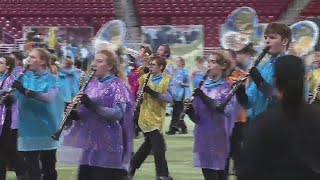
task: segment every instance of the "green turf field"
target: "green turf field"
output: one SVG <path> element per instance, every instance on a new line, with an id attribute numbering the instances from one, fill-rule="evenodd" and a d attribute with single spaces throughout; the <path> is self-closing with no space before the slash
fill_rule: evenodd
<path id="1" fill-rule="evenodd" d="M 190 120 L 186 120 L 189 132 L 187 135 L 178 135 L 170 136 L 166 135 L 165 138 L 167 145 L 168 149 L 166 153 L 170 175 L 176 180 L 203 180 L 202 174 L 200 169 L 193 167 L 193 152 L 192 154 L 193 146 L 193 138 L 192 134 L 193 124 Z M 153 161 L 153 156 L 149 156 L 148 158 L 142 166 L 136 173 L 135 180 L 155 180 L 155 167 Z M 75 180 L 76 178 L 77 170 L 75 166 L 70 166 L 59 164 L 57 166 L 59 180 Z M 144 139 L 141 137 L 135 141 L 135 149 L 137 149 Z M 15 180 L 15 176 L 13 172 L 9 172 L 7 180 Z M 168 127 L 170 117 L 167 117 L 166 126 L 166 130 Z M 234 177 L 229 179 L 234 180 Z"/>

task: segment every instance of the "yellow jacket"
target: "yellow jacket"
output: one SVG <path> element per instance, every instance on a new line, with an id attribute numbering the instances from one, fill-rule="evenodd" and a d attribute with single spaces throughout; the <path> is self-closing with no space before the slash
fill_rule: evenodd
<path id="1" fill-rule="evenodd" d="M 320 83 L 320 69 L 317 69 L 313 71 L 309 74 L 308 80 L 309 86 L 309 91 L 313 94 L 314 91 L 318 83 Z M 316 98 L 319 103 L 320 101 L 320 93 L 318 93 L 317 98 Z"/>
<path id="2" fill-rule="evenodd" d="M 162 130 L 165 119 L 166 111 L 166 107 L 168 103 L 154 98 L 149 95 L 150 94 L 145 93 L 143 101 L 141 105 L 138 124 L 139 124 L 139 126 L 143 132 L 150 132 L 157 129 L 161 132 Z M 152 75 L 150 78 L 147 85 L 153 90 L 160 93 L 161 94 L 165 94 L 169 88 L 170 76 L 168 75 L 162 74 L 163 77 L 160 83 L 156 85 L 151 81 Z M 147 74 L 145 74 L 139 78 L 139 82 L 140 86 L 144 84 Z"/>

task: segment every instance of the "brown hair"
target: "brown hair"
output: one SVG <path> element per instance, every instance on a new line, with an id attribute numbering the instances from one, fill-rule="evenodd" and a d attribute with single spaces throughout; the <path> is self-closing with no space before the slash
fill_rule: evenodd
<path id="1" fill-rule="evenodd" d="M 16 59 L 22 62 L 24 58 L 24 56 L 22 52 L 20 51 L 14 51 L 10 53 L 16 58 L 14 59 Z"/>
<path id="2" fill-rule="evenodd" d="M 218 50 L 211 52 L 210 55 L 215 55 L 216 57 L 216 63 L 224 67 L 225 67 L 225 68 L 222 75 L 224 78 L 228 76 L 230 69 L 231 65 L 231 61 L 229 57 L 228 59 L 228 55 L 224 54 L 226 53 L 222 51 L 224 50 Z"/>
<path id="3" fill-rule="evenodd" d="M 161 73 L 162 72 L 165 70 L 167 63 L 165 58 L 161 57 L 158 55 L 154 55 L 151 57 L 151 61 L 156 61 L 159 67 L 160 66 L 162 65 L 163 67 L 163 69 L 161 69 Z"/>
<path id="4" fill-rule="evenodd" d="M 291 30 L 286 24 L 280 23 L 269 23 L 267 27 L 264 34 L 266 35 L 271 34 L 277 34 L 281 36 L 282 40 L 284 39 L 288 39 L 288 43 L 286 48 L 288 49 L 292 40 L 292 34 Z"/>
<path id="5" fill-rule="evenodd" d="M 52 56 L 50 52 L 43 48 L 34 48 L 33 50 L 39 51 L 38 52 L 41 60 L 47 61 L 46 62 L 45 67 L 50 67 L 50 63 Z"/>
<path id="6" fill-rule="evenodd" d="M 163 46 L 165 48 L 164 55 L 168 60 L 169 56 L 170 58 L 171 52 L 169 44 L 162 44 L 158 47 Z"/>
<path id="7" fill-rule="evenodd" d="M 152 49 L 151 49 L 150 45 L 144 44 L 145 45 L 141 45 L 140 48 L 141 50 L 143 48 L 146 54 L 147 53 L 150 55 L 154 54 L 153 53 Z"/>
<path id="8" fill-rule="evenodd" d="M 105 54 L 103 55 L 107 56 L 107 64 L 111 66 L 112 66 L 111 72 L 113 73 L 125 82 L 127 82 L 127 79 L 123 71 L 121 71 L 120 62 L 118 58 L 115 53 L 112 52 L 108 50 L 102 50 L 96 53 L 99 54 Z"/>
<path id="9" fill-rule="evenodd" d="M 239 51 L 238 51 L 235 53 L 242 54 L 247 54 L 247 53 L 251 55 L 249 56 L 253 56 L 256 52 L 253 47 L 253 43 L 249 43 L 248 45 Z"/>
<path id="10" fill-rule="evenodd" d="M 195 60 L 197 62 L 203 62 L 204 61 L 202 57 L 201 56 L 197 56 Z"/>
<path id="11" fill-rule="evenodd" d="M 9 66 L 8 73 L 10 74 L 13 70 L 15 66 L 15 61 L 12 57 L 8 56 L 3 56 L 2 58 L 6 59 L 5 60 L 6 65 Z"/>

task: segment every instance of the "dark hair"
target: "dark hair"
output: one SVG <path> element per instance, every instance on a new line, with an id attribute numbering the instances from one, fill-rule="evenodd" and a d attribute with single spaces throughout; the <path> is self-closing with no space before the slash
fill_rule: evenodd
<path id="1" fill-rule="evenodd" d="M 291 112 L 296 112 L 291 110 L 294 109 L 292 108 L 296 109 L 301 105 L 303 104 L 304 100 L 304 85 L 305 71 L 305 67 L 302 59 L 296 56 L 290 55 L 286 55 L 281 57 L 276 61 L 275 66 L 275 75 L 277 88 L 283 92 L 283 95 L 281 100 L 281 104 L 282 104 L 284 109 L 287 113 L 285 114 L 294 114 Z"/>
<path id="2" fill-rule="evenodd" d="M 153 54 L 152 50 L 150 46 L 146 44 L 142 45 L 140 47 L 141 50 L 143 48 L 145 51 L 145 53 L 149 53 L 147 54 L 152 55 Z"/>
<path id="3" fill-rule="evenodd" d="M 82 67 L 82 62 L 79 60 L 75 60 L 74 62 L 74 66 L 79 69 L 83 68 Z"/>
<path id="4" fill-rule="evenodd" d="M 24 56 L 22 52 L 20 51 L 14 51 L 10 53 L 16 58 L 14 59 L 16 59 L 22 62 L 24 58 Z"/>
<path id="5" fill-rule="evenodd" d="M 286 48 L 288 49 L 292 40 L 292 34 L 291 30 L 286 24 L 280 23 L 269 23 L 267 27 L 264 34 L 266 35 L 271 34 L 277 34 L 281 36 L 282 40 L 284 39 L 288 39 L 288 43 Z"/>
<path id="6" fill-rule="evenodd" d="M 235 53 L 243 54 L 247 54 L 247 53 L 251 55 L 249 56 L 253 56 L 256 52 L 253 47 L 253 43 L 249 43 L 247 46 L 240 50 Z"/>
<path id="7" fill-rule="evenodd" d="M 165 47 L 164 55 L 167 59 L 171 56 L 171 52 L 169 44 L 162 44 L 158 47 L 162 46 Z"/>
<path id="8" fill-rule="evenodd" d="M 12 57 L 8 56 L 3 56 L 3 57 L 5 60 L 6 65 L 9 66 L 8 73 L 10 74 L 13 70 L 15 66 L 15 61 Z"/>
<path id="9" fill-rule="evenodd" d="M 158 66 L 161 66 L 162 64 L 163 68 L 162 70 L 161 68 L 161 72 L 163 72 L 165 70 L 167 63 L 165 58 L 161 57 L 158 55 L 154 55 L 151 57 L 151 61 L 156 61 Z"/>

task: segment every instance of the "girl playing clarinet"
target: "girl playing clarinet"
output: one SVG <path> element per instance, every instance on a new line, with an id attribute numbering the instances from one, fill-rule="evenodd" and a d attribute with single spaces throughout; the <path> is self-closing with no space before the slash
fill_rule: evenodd
<path id="1" fill-rule="evenodd" d="M 186 113 L 187 113 L 192 121 L 195 122 L 194 134 L 195 138 L 194 147 L 194 166 L 197 167 L 202 168 L 202 172 L 205 180 L 222 180 L 226 178 L 226 173 L 225 168 L 227 164 L 230 147 L 230 138 L 237 113 L 236 102 L 235 97 L 230 101 L 224 110 L 224 112 L 220 112 L 216 110 L 217 106 L 224 101 L 230 90 L 230 85 L 226 79 L 227 73 L 230 67 L 230 61 L 222 51 L 215 51 L 210 54 L 208 61 L 208 68 L 209 72 L 208 77 L 203 84 L 202 87 L 195 89 L 195 98 L 192 104 Z"/>

